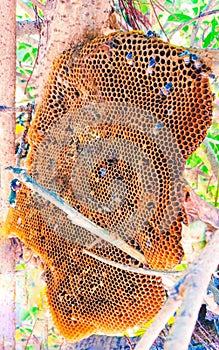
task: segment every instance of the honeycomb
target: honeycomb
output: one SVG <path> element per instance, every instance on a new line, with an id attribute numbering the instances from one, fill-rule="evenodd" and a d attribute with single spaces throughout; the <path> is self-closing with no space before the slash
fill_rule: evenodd
<path id="1" fill-rule="evenodd" d="M 79 46 L 63 52 L 53 65 L 43 98 L 29 132 L 31 150 L 27 160 L 27 172 L 44 187 L 57 194 L 69 204 L 96 224 L 106 229 L 115 236 L 120 238 L 145 256 L 146 263 L 142 264 L 118 248 L 80 227 L 73 224 L 66 214 L 49 202 L 31 191 L 24 185 L 18 193 L 16 207 L 9 210 L 6 226 L 8 233 L 14 233 L 29 247 L 39 254 L 45 262 L 45 274 L 48 301 L 56 326 L 65 337 L 75 341 L 94 333 L 102 332 L 106 334 L 122 332 L 131 327 L 144 324 L 155 316 L 165 301 L 165 291 L 161 278 L 126 271 L 104 263 L 85 254 L 84 248 L 99 256 L 124 265 L 146 267 L 150 269 L 172 269 L 181 259 L 183 255 L 181 236 L 182 222 L 186 223 L 187 219 L 183 205 L 183 171 L 186 159 L 201 143 L 211 123 L 213 99 L 209 82 L 210 69 L 195 54 L 140 32 L 117 32 L 106 36 L 98 37 Z"/>

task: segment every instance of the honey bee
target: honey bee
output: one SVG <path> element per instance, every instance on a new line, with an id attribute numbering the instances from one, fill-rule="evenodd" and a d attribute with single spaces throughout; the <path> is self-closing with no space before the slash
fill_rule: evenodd
<path id="1" fill-rule="evenodd" d="M 194 62 L 194 65 L 196 69 L 199 69 L 201 66 L 202 65 L 197 55 L 195 54 L 191 54 L 190 56 L 192 61 Z"/>
<path id="2" fill-rule="evenodd" d="M 133 57 L 132 53 L 128 53 L 126 56 L 127 63 L 130 65 L 133 65 L 134 63 L 132 57 L 133 59 Z"/>
<path id="3" fill-rule="evenodd" d="M 161 89 L 159 93 L 165 96 L 167 96 L 172 88 L 172 83 L 170 82 L 168 83 Z"/>
<path id="4" fill-rule="evenodd" d="M 146 37 L 148 38 L 152 37 L 156 37 L 156 33 L 150 30 L 149 29 L 146 33 Z"/>
<path id="5" fill-rule="evenodd" d="M 190 62 L 190 58 L 191 54 L 190 51 L 187 50 L 178 55 L 179 57 L 183 57 L 185 63 L 187 66 Z"/>
<path id="6" fill-rule="evenodd" d="M 16 192 L 20 190 L 22 186 L 21 182 L 17 179 L 16 178 L 14 179 L 10 182 L 10 189 L 11 189 L 8 200 L 11 206 L 15 208 L 16 206 Z"/>
<path id="7" fill-rule="evenodd" d="M 185 63 L 187 66 L 190 62 L 194 62 L 194 65 L 196 69 L 199 69 L 201 66 L 202 65 L 200 61 L 198 56 L 195 54 L 193 54 L 189 51 L 187 50 L 177 56 L 182 57 L 183 57 Z"/>
<path id="8" fill-rule="evenodd" d="M 147 74 L 152 74 L 153 70 L 153 68 L 154 68 L 156 63 L 154 58 L 151 58 L 149 62 L 148 67 L 146 73 Z"/>

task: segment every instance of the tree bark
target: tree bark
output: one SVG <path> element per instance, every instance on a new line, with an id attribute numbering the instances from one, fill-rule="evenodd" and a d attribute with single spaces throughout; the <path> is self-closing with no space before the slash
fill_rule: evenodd
<path id="1" fill-rule="evenodd" d="M 0 106 L 14 107 L 15 98 L 16 68 L 16 6 L 16 0 L 0 1 L 0 40 L 1 44 L 0 57 Z M 15 292 L 14 273 L 14 256 L 13 252 L 10 248 L 9 239 L 0 233 L 0 283 L 1 287 L 0 300 L 0 349 L 15 349 L 15 338 L 14 340 L 15 330 L 14 303 Z M 1 210 L 0 217 L 0 224 L 5 219 L 8 207 L 9 183 L 11 179 L 11 174 L 4 170 L 5 167 L 15 163 L 15 114 L 12 108 L 11 110 L 1 110 L 0 115 L 0 201 Z"/>
<path id="2" fill-rule="evenodd" d="M 37 85 L 37 94 L 35 102 L 39 103 L 43 94 L 43 88 L 46 82 L 54 60 L 63 51 L 71 46 L 77 45 L 88 37 L 93 37 L 97 35 L 109 33 L 109 17 L 111 10 L 111 6 L 112 0 L 94 0 L 89 2 L 86 0 L 75 1 L 71 0 L 48 0 L 44 10 L 44 19 L 41 30 L 40 39 L 38 62 L 37 68 L 35 73 L 38 79 Z"/>

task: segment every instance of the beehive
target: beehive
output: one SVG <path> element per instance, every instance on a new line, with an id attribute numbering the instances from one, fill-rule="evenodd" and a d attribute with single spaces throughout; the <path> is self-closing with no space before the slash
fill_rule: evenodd
<path id="1" fill-rule="evenodd" d="M 209 83 L 209 68 L 190 53 L 154 37 L 148 37 L 139 32 L 117 33 L 99 37 L 77 48 L 67 50 L 54 62 L 42 103 L 32 124 L 29 134 L 31 149 L 27 162 L 28 172 L 43 186 L 59 195 L 68 203 L 91 220 L 116 235 L 145 255 L 148 268 L 171 269 L 181 260 L 183 253 L 181 242 L 181 225 L 186 219 L 183 203 L 183 185 L 182 174 L 186 158 L 196 149 L 203 139 L 211 122 L 212 110 L 212 96 Z M 160 278 L 127 272 L 103 263 L 83 253 L 83 247 L 114 262 L 131 265 L 140 265 L 137 261 L 117 248 L 72 223 L 64 213 L 23 186 L 18 195 L 17 208 L 10 209 L 7 221 L 7 230 L 15 234 L 42 257 L 46 265 L 45 271 L 48 300 L 55 324 L 66 338 L 76 340 L 100 331 L 109 334 L 123 331 L 130 327 L 143 324 L 155 316 L 165 300 L 165 291 Z"/>

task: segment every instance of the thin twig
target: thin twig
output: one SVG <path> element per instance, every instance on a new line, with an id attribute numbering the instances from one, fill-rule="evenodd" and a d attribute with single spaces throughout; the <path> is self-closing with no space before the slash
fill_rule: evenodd
<path id="1" fill-rule="evenodd" d="M 35 319 L 35 321 L 33 325 L 32 330 L 29 335 L 26 342 L 25 347 L 25 349 L 27 349 L 29 341 L 30 341 L 31 337 L 33 334 L 34 329 L 36 325 L 37 319 Z"/>
<path id="2" fill-rule="evenodd" d="M 191 211 L 193 216 L 197 217 L 197 219 L 211 226 L 215 229 L 219 229 L 219 209 L 213 206 L 206 202 L 200 197 L 188 186 L 187 186 L 186 190 L 189 194 L 189 196 L 184 202 L 184 207 L 189 215 Z"/>
<path id="3" fill-rule="evenodd" d="M 44 11 L 46 6 L 41 3 L 37 0 L 31 0 L 32 4 L 39 8 L 43 13 Z"/>
<path id="4" fill-rule="evenodd" d="M 134 349 L 130 340 L 125 334 L 124 337 L 126 340 L 126 341 L 128 344 L 130 348 L 130 350 L 134 350 Z"/>
<path id="5" fill-rule="evenodd" d="M 190 266 L 188 270 L 180 281 L 176 283 L 163 307 L 156 317 L 152 325 L 148 328 L 146 333 L 138 344 L 135 350 L 149 350 L 155 340 L 169 319 L 180 306 L 182 304 L 177 318 L 173 327 L 173 334 L 168 338 L 166 350 L 173 350 L 178 349 L 183 350 L 187 350 L 195 323 L 197 319 L 199 310 L 208 286 L 212 273 L 217 267 L 219 259 L 219 230 L 216 230 L 212 239 L 203 250 L 197 259 Z"/>
<path id="6" fill-rule="evenodd" d="M 168 42 L 169 42 L 169 39 L 162 25 L 156 12 L 155 6 L 154 5 L 153 0 L 150 0 L 150 3 L 152 7 L 153 11 L 155 15 L 155 17 L 161 29 L 161 30 L 166 37 Z"/>
<path id="7" fill-rule="evenodd" d="M 37 193 L 45 199 L 49 201 L 68 215 L 68 217 L 72 222 L 72 223 L 85 229 L 104 240 L 110 243 L 115 246 L 141 263 L 146 263 L 145 256 L 138 251 L 122 240 L 119 236 L 109 232 L 105 229 L 99 226 L 92 222 L 87 218 L 69 205 L 60 197 L 55 193 L 49 191 L 42 186 L 34 180 L 28 175 L 24 169 L 17 168 L 9 166 L 6 169 L 11 171 L 15 174 L 17 178 L 24 182 L 26 186 L 32 190 Z"/>
<path id="8" fill-rule="evenodd" d="M 219 163 L 217 157 L 212 148 L 210 144 L 209 145 L 209 141 L 205 139 L 203 142 L 204 145 L 206 149 L 206 153 L 209 161 L 210 161 L 212 170 L 212 172 L 217 179 L 218 173 Z"/>
<path id="9" fill-rule="evenodd" d="M 200 17 L 194 27 L 192 31 L 190 42 L 191 43 L 190 46 L 193 47 L 195 43 L 195 41 L 200 25 L 201 21 L 201 17 Z M 211 8 L 213 4 L 211 3 L 214 3 L 214 0 L 209 0 L 209 1 L 206 5 L 206 6 L 204 10 L 205 13 Z"/>
<path id="10" fill-rule="evenodd" d="M 101 257 L 85 249 L 83 249 L 83 252 L 99 261 L 100 261 L 108 265 L 118 268 L 122 270 L 139 274 L 155 276 L 161 277 L 164 275 L 179 275 L 183 273 L 180 271 L 170 271 L 149 269 L 143 268 L 139 268 L 134 266 L 124 265 L 120 263 Z"/>
<path id="11" fill-rule="evenodd" d="M 25 21 L 20 21 L 16 22 L 16 35 L 17 39 L 22 38 L 26 35 L 28 36 L 38 34 L 40 29 L 38 24 L 37 21 L 31 21 L 27 20 Z"/>
<path id="12" fill-rule="evenodd" d="M 23 106 L 22 105 L 17 107 L 1 106 L 0 104 L 0 112 L 16 111 L 14 112 L 18 113 L 23 112 L 28 113 L 29 109 L 29 105 Z"/>
<path id="13" fill-rule="evenodd" d="M 200 18 L 215 14 L 219 12 L 219 10 L 217 9 L 216 9 L 206 12 L 200 14 L 192 19 L 189 20 L 181 24 L 177 27 L 171 32 L 168 34 L 169 38 L 170 41 L 171 39 L 176 32 L 177 32 L 187 25 L 188 25 L 193 22 L 200 19 Z"/>

